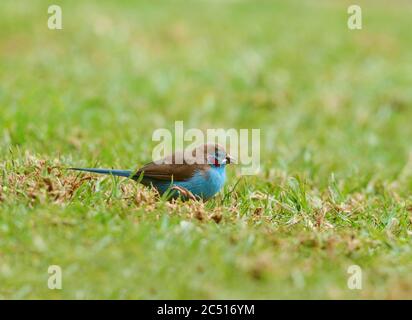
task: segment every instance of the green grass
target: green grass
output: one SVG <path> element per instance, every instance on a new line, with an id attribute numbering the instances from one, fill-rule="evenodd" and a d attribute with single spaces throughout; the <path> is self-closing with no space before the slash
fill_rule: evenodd
<path id="1" fill-rule="evenodd" d="M 358 1 L 363 10 L 363 30 L 350 32 L 346 26 L 348 1 L 159 1 L 60 1 L 63 11 L 63 31 L 47 30 L 47 1 L 2 1 L 0 14 L 0 298 L 31 298 L 75 299 L 86 298 L 412 298 L 412 145 L 412 37 L 411 28 L 412 7 L 408 1 Z M 186 128 L 261 128 L 261 174 L 242 178 L 230 194 L 240 176 L 239 168 L 231 167 L 225 191 L 207 204 L 157 201 L 153 192 L 130 181 L 68 172 L 61 167 L 98 165 L 104 167 L 134 168 L 151 160 L 153 130 L 163 127 L 172 129 L 176 120 L 184 120 Z M 347 268 L 355 263 L 363 269 L 363 290 L 349 290 Z M 60 265 L 63 272 L 63 290 L 48 290 L 48 265 Z"/>

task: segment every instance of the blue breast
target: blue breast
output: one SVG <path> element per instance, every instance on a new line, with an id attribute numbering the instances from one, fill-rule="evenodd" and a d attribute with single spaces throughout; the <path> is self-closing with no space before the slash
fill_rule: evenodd
<path id="1" fill-rule="evenodd" d="M 196 172 L 193 177 L 187 180 L 183 181 L 176 181 L 172 184 L 184 188 L 188 190 L 194 195 L 203 199 L 206 200 L 212 197 L 221 190 L 224 185 L 226 178 L 225 166 L 221 166 L 219 167 L 211 167 L 206 173 L 200 172 Z M 156 186 L 160 193 L 164 193 L 170 186 L 170 182 L 165 184 L 159 185 Z"/>

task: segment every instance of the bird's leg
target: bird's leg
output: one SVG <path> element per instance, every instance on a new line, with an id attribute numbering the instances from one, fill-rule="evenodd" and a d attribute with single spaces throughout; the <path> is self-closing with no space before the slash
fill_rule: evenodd
<path id="1" fill-rule="evenodd" d="M 191 199 L 192 200 L 197 200 L 197 199 L 190 191 L 185 188 L 177 186 L 174 186 L 170 189 L 172 190 L 176 190 L 182 195 L 187 198 Z"/>

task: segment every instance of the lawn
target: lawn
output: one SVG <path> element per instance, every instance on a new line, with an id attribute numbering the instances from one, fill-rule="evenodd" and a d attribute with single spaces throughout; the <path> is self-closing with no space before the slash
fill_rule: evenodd
<path id="1" fill-rule="evenodd" d="M 100 299 L 119 299 L 304 298 L 309 299 L 412 298 L 412 89 L 412 4 L 408 1 L 356 1 L 363 9 L 363 30 L 348 30 L 347 23 L 349 1 L 237 1 L 233 0 L 163 1 L 59 1 L 63 14 L 63 30 L 48 30 L 47 25 L 49 0 L 1 0 L 0 21 L 0 299 Z M 128 180 L 67 171 L 68 166 L 91 166 L 130 169 L 151 161 L 153 131 L 159 128 L 173 129 L 177 120 L 183 120 L 186 128 L 261 128 L 261 171 L 255 176 L 241 176 L 239 166 L 228 167 L 228 180 L 224 190 L 210 202 L 168 202 L 157 198 L 155 192 Z M 350 265 L 358 265 L 362 271 L 362 290 L 350 290 L 347 285 Z M 62 290 L 48 289 L 49 265 L 62 267 Z"/>

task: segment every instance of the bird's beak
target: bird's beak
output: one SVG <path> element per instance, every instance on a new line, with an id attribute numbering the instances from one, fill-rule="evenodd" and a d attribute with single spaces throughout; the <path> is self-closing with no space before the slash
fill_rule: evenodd
<path id="1" fill-rule="evenodd" d="M 234 159 L 232 156 L 231 156 L 227 154 L 226 157 L 226 164 L 229 164 L 236 163 L 235 157 Z"/>

